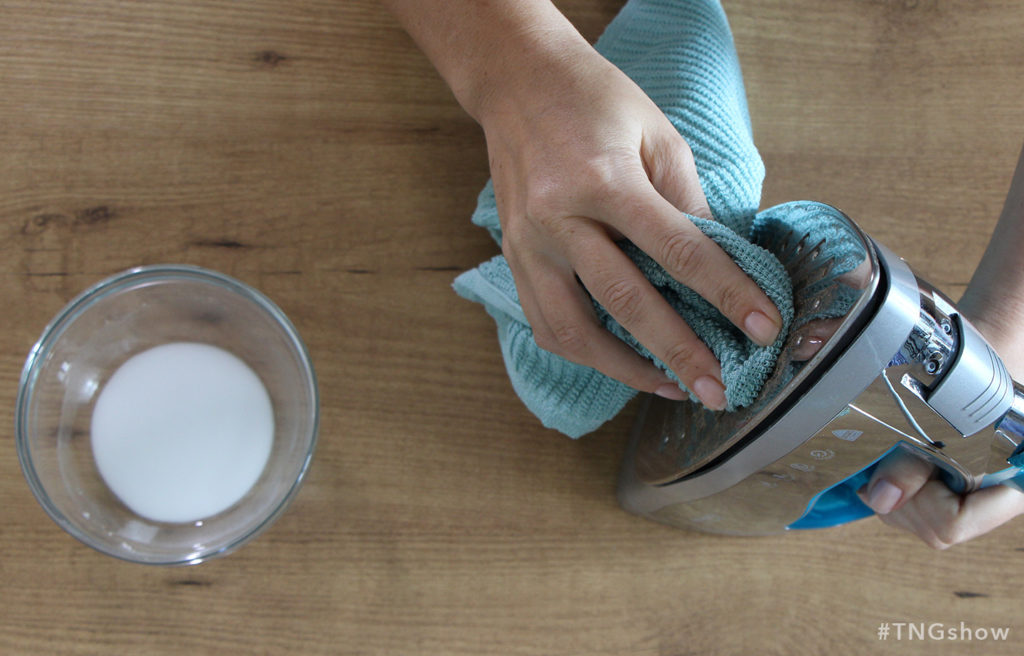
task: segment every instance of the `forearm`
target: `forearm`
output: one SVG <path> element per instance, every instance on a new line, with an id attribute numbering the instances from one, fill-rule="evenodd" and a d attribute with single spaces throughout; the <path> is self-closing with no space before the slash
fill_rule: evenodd
<path id="1" fill-rule="evenodd" d="M 480 122 L 491 103 L 510 86 L 526 86 L 547 76 L 553 65 L 559 63 L 569 65 L 575 55 L 591 47 L 564 16 L 547 0 L 381 0 L 390 9 L 446 81 L 464 109 Z"/>
<path id="2" fill-rule="evenodd" d="M 1022 150 L 1001 215 L 985 252 L 959 304 L 962 310 L 976 323 L 1003 358 L 1016 380 L 1024 382 L 1024 150 Z"/>

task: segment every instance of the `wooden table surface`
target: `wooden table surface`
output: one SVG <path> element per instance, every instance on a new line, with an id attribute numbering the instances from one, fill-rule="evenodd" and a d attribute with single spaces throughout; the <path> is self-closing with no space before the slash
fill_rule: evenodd
<path id="1" fill-rule="evenodd" d="M 1019 572 L 1024 562 L 1024 520 L 946 552 L 936 552 L 872 519 L 832 530 L 754 539 L 724 538 L 680 531 L 631 516 L 618 508 L 613 487 L 635 406 L 594 434 L 575 442 L 542 428 L 517 400 L 506 378 L 490 317 L 449 289 L 454 275 L 497 253 L 486 234 L 467 223 L 478 191 L 488 177 L 484 138 L 395 21 L 371 0 L 156 2 L 3 0 L 0 4 L 0 308 L 0 654 L 680 654 L 959 653 L 1020 654 L 1024 639 Z M 186 569 L 126 564 L 94 552 L 61 531 L 34 500 L 19 470 L 12 431 L 14 401 L 23 360 L 47 321 L 82 288 L 129 266 L 166 262 L 188 263 L 220 270 L 264 290 L 293 319 L 312 352 L 322 392 L 321 440 L 307 482 L 288 512 L 265 535 L 227 558 Z M 835 203 L 947 293 L 958 296 L 977 263 L 1002 204 L 1024 135 L 1024 12 L 1018 2 L 726 0 L 748 87 L 755 134 L 768 168 L 764 205 L 805 197 Z M 1008 641 L 895 640 L 876 637 L 882 621 L 1010 628 Z M 571 0 L 560 5 L 589 39 L 596 39 L 621 0 Z"/>

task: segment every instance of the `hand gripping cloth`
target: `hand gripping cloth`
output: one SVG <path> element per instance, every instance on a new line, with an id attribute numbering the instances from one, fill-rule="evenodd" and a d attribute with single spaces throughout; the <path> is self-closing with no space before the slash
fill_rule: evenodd
<path id="1" fill-rule="evenodd" d="M 762 288 L 780 310 L 785 324 L 777 342 L 764 348 L 752 342 L 707 301 L 669 276 L 661 266 L 629 241 L 619 243 L 622 249 L 720 360 L 728 411 L 751 404 L 773 370 L 793 315 L 792 287 L 784 266 L 769 252 L 753 243 L 757 230 L 784 229 L 789 213 L 805 227 L 813 222 L 817 206 L 826 214 L 832 209 L 807 202 L 778 206 L 758 215 L 764 166 L 754 145 L 742 77 L 729 26 L 720 3 L 712 0 L 630 0 L 611 23 L 594 47 L 638 84 L 661 109 L 691 147 L 701 184 L 715 220 L 687 217 L 722 248 Z M 573 363 L 538 347 L 519 301 L 511 272 L 504 256 L 497 256 L 455 279 L 454 288 L 459 295 L 482 304 L 496 322 L 502 354 L 513 388 L 528 408 L 547 426 L 575 438 L 592 431 L 617 414 L 637 391 L 591 368 Z M 491 181 L 480 194 L 472 222 L 487 229 L 500 245 L 501 230 Z M 674 380 L 675 376 L 595 302 L 598 317 L 607 329 L 662 368 Z"/>

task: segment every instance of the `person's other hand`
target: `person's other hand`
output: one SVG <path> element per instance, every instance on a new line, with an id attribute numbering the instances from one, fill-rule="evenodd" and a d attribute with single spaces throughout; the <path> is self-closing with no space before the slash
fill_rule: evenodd
<path id="1" fill-rule="evenodd" d="M 574 362 L 590 366 L 637 389 L 681 400 L 683 393 L 666 375 L 599 325 L 587 291 L 712 409 L 726 406 L 720 367 L 714 356 L 613 241 L 627 237 L 662 265 L 673 277 L 697 291 L 759 345 L 773 343 L 782 324 L 778 309 L 726 254 L 682 213 L 711 218 L 689 147 L 657 106 L 628 77 L 588 46 L 560 51 L 558 58 L 522 68 L 524 76 L 501 81 L 501 93 L 488 96 L 477 116 L 485 130 L 496 199 L 503 230 L 503 251 L 515 279 L 523 310 L 541 347 Z"/>
<path id="2" fill-rule="evenodd" d="M 984 534 L 1024 513 L 1024 493 L 1003 485 L 998 485 L 963 495 L 955 494 L 937 477 L 936 468 L 922 459 L 904 451 L 895 451 L 880 462 L 871 479 L 860 492 L 861 499 L 876 512 L 884 523 L 912 532 L 932 548 L 944 549 Z"/>
<path id="3" fill-rule="evenodd" d="M 897 452 L 880 463 L 871 480 L 861 491 L 861 498 L 888 524 L 908 530 L 935 548 L 943 549 L 983 534 L 1024 513 L 1024 494 L 1015 489 L 999 485 L 965 495 L 954 494 L 937 478 L 931 465 L 907 453 Z M 983 257 L 958 305 L 962 314 L 968 317 L 1000 356 L 1012 377 L 1018 381 L 1024 380 L 1024 340 L 1020 340 L 1020 327 L 1024 321 L 1024 267 L 1020 267 L 1019 256 L 1024 240 L 1024 150 L 1022 148 L 1001 215 Z"/>
<path id="4" fill-rule="evenodd" d="M 909 531 L 934 548 L 944 549 L 982 535 L 1024 513 L 1024 493 L 1008 486 L 998 485 L 964 495 L 952 492 L 938 476 L 937 468 L 911 453 L 898 450 L 886 457 L 876 468 L 871 479 L 860 492 L 861 499 L 876 512 L 884 523 Z M 1016 328 L 989 321 L 992 314 L 984 312 L 971 296 L 966 296 L 961 302 L 961 310 L 968 306 L 972 308 L 972 321 L 1002 356 L 1011 374 L 1018 378 L 1022 370 L 1019 344 L 1014 347 Z"/>

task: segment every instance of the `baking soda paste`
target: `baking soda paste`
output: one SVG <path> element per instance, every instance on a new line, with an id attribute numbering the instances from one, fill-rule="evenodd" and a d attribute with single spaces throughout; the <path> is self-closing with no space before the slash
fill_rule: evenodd
<path id="1" fill-rule="evenodd" d="M 270 454 L 274 431 L 273 407 L 266 389 L 251 367 L 226 350 L 200 343 L 176 342 L 155 347 L 133 356 L 118 368 L 101 390 L 91 420 L 92 449 L 97 468 L 111 491 L 135 513 L 152 520 L 166 522 L 192 522 L 220 513 L 244 497 L 262 473 Z"/>

